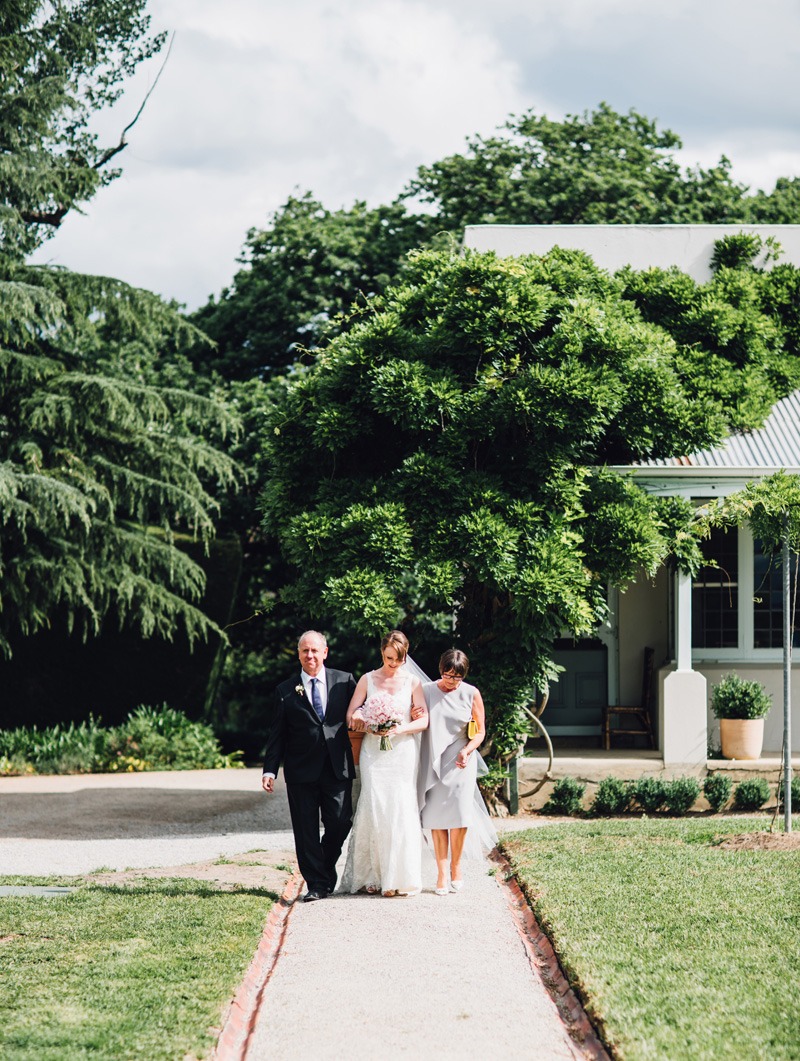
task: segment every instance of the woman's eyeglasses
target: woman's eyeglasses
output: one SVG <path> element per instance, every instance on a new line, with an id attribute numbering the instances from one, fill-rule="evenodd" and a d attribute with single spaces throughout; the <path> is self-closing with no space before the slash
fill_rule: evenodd
<path id="1" fill-rule="evenodd" d="M 452 674 L 445 673 L 441 674 L 441 678 L 448 681 L 453 682 L 457 684 L 463 681 L 463 676 Z"/>

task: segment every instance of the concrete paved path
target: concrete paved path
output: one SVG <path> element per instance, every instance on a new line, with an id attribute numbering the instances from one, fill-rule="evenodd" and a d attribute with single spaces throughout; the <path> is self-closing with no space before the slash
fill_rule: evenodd
<path id="1" fill-rule="evenodd" d="M 465 889 L 442 898 L 434 895 L 435 866 L 429 858 L 423 892 L 418 896 L 392 898 L 336 895 L 316 904 L 297 903 L 291 914 L 278 961 L 265 990 L 256 1028 L 246 1053 L 246 1061 L 298 1061 L 312 1057 L 320 1061 L 366 1061 L 379 1058 L 458 1059 L 493 1057 L 554 1061 L 580 1057 L 540 977 L 533 970 L 509 912 L 505 897 L 487 862 L 465 865 Z"/>

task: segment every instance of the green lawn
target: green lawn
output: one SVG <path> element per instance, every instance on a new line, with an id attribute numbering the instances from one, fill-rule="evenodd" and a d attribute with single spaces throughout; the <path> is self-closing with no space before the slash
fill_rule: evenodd
<path id="1" fill-rule="evenodd" d="M 85 887 L 68 896 L 50 898 L 5 896 L 0 899 L 0 1056 L 5 1061 L 77 1061 L 86 1057 L 98 1061 L 175 1061 L 188 1054 L 206 1057 L 217 1036 L 212 1032 L 254 954 L 274 897 L 258 890 L 223 892 L 199 881 L 157 880 L 129 888 Z M 53 878 L 26 883 L 51 884 L 67 882 Z M 19 883 L 21 879 L 3 878 L 0 883 Z"/>
<path id="2" fill-rule="evenodd" d="M 661 1061 L 787 1061 L 800 1058 L 800 851 L 724 851 L 714 841 L 722 834 L 766 828 L 766 819 L 715 819 L 711 820 L 575 822 L 504 835 L 502 844 L 543 928 L 547 931 L 571 981 L 578 987 L 588 1011 L 615 1056 L 631 1061 L 654 1059 Z"/>

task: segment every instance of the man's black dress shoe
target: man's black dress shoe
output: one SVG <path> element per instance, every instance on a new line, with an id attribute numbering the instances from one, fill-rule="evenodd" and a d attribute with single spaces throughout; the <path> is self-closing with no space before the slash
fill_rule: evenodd
<path id="1" fill-rule="evenodd" d="M 311 902 L 327 898 L 327 893 L 323 891 L 309 890 L 303 898 L 303 902 Z"/>

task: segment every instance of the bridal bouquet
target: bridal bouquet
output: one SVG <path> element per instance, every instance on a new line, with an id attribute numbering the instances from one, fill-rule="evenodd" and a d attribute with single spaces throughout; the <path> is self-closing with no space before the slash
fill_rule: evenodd
<path id="1" fill-rule="evenodd" d="M 397 710 L 385 695 L 378 693 L 369 697 L 361 707 L 361 714 L 368 730 L 372 733 L 381 735 L 380 750 L 392 750 L 392 745 L 388 730 L 402 722 L 402 717 L 397 714 Z"/>

